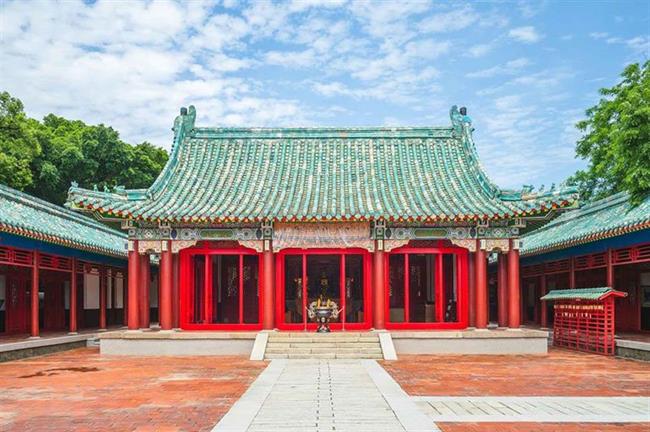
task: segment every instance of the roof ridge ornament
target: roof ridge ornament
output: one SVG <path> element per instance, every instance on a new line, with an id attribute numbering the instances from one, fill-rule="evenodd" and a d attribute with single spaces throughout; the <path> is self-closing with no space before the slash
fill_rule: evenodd
<path id="1" fill-rule="evenodd" d="M 467 107 L 461 107 L 459 111 L 457 105 L 453 105 L 450 110 L 450 117 L 452 125 L 454 132 L 460 135 L 467 126 L 468 131 L 472 132 L 473 130 L 471 126 L 472 122 L 471 118 L 467 114 Z"/>

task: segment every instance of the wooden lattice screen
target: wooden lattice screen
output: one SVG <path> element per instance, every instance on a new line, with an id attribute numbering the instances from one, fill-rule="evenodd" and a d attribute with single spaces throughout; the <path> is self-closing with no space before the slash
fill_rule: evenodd
<path id="1" fill-rule="evenodd" d="M 609 297 L 599 301 L 584 301 L 574 300 L 556 301 L 554 306 L 555 316 L 553 336 L 553 345 L 583 351 L 607 355 L 615 355 L 615 316 L 614 297 Z"/>

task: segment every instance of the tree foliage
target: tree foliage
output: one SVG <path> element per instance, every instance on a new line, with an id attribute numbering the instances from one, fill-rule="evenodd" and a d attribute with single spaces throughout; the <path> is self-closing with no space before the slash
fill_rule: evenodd
<path id="1" fill-rule="evenodd" d="M 81 187 L 92 188 L 96 184 L 100 189 L 122 185 L 128 188 L 145 188 L 151 185 L 167 161 L 167 152 L 146 142 L 134 146 L 123 142 L 113 128 L 102 125 L 88 125 L 78 120 L 69 120 L 49 113 L 41 122 L 29 118 L 25 115 L 21 101 L 4 92 L 0 94 L 0 182 L 58 204 L 64 203 L 71 181 L 77 181 Z"/>
<path id="2" fill-rule="evenodd" d="M 604 88 L 599 91 L 603 97 L 598 104 L 586 110 L 586 118 L 575 125 L 584 134 L 577 143 L 576 150 L 577 155 L 589 161 L 588 169 L 579 171 L 568 180 L 579 187 L 583 200 L 603 198 L 614 193 L 625 191 L 629 192 L 633 203 L 637 203 L 650 193 L 650 61 L 646 61 L 643 65 L 633 64 L 626 67 L 621 75 L 622 80 L 611 88 Z"/>

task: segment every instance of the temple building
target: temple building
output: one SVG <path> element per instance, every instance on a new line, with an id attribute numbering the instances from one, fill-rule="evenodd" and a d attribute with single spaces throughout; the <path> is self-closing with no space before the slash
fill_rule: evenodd
<path id="1" fill-rule="evenodd" d="M 551 306 L 539 300 L 542 295 L 554 289 L 600 287 L 609 287 L 627 293 L 627 297 L 616 300 L 615 322 L 617 334 L 650 330 L 650 197 L 646 197 L 640 204 L 632 206 L 626 193 L 620 193 L 565 213 L 542 228 L 524 236 L 521 253 L 522 301 L 522 322 L 546 327 L 552 326 L 553 315 Z"/>
<path id="2" fill-rule="evenodd" d="M 110 326 L 118 326 L 125 322 L 125 308 L 124 295 L 126 287 L 127 239 L 126 235 L 90 218 L 0 184 L 0 335 L 10 339 L 26 334 L 37 337 L 43 332 L 75 333 L 83 329 L 106 329 Z"/>
<path id="3" fill-rule="evenodd" d="M 507 276 L 498 293 L 504 327 L 519 328 L 521 321 L 519 263 L 519 239 L 535 221 L 545 220 L 578 202 L 575 190 L 554 190 L 536 193 L 527 187 L 519 191 L 503 190 L 491 182 L 480 165 L 473 139 L 471 121 L 464 108 L 451 107 L 451 126 L 411 128 L 213 128 L 195 126 L 196 110 L 191 106 L 176 117 L 170 159 L 160 175 L 148 189 L 99 191 L 70 187 L 67 205 L 105 220 L 119 221 L 128 234 L 128 329 L 141 328 L 141 312 L 150 300 L 138 290 L 141 275 L 149 272 L 151 256 L 159 257 L 160 326 L 162 330 L 298 330 L 316 329 L 307 312 L 311 302 L 320 298 L 335 302 L 341 311 L 331 330 L 393 329 L 400 330 L 485 329 L 488 325 L 487 255 L 497 253 Z"/>

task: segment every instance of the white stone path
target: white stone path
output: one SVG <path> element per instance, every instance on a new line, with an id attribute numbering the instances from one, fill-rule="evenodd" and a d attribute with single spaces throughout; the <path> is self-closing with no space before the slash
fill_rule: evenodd
<path id="1" fill-rule="evenodd" d="M 433 421 L 426 416 L 391 377 L 374 360 L 274 360 L 215 427 L 212 431 L 250 432 L 294 431 L 299 432 L 342 431 L 357 432 L 420 432 L 438 431 Z"/>
<path id="2" fill-rule="evenodd" d="M 439 422 L 571 422 L 624 423 L 650 422 L 650 398 L 646 397 L 478 397 L 466 396 L 460 397 L 425 396 L 421 397 L 412 397 L 423 411 L 427 413 L 432 420 Z"/>
<path id="3" fill-rule="evenodd" d="M 434 422 L 588 422 L 619 423 L 650 422 L 650 398 L 644 397 L 482 397 L 408 396 L 384 369 L 375 360 L 273 360 L 244 394 L 212 430 L 220 432 L 269 432 L 280 431 L 311 432 L 334 431 L 367 432 L 418 432 L 439 431 Z"/>

